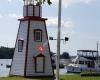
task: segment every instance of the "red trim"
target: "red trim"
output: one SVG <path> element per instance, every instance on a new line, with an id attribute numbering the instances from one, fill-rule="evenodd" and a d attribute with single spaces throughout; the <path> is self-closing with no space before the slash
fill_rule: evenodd
<path id="1" fill-rule="evenodd" d="M 46 22 L 44 21 L 46 34 L 47 39 L 48 43 L 49 51 L 51 62 L 52 67 L 53 77 L 55 77 L 54 70 L 53 66 L 52 59 L 50 51 L 50 48 L 48 36 L 46 25 Z"/>
<path id="2" fill-rule="evenodd" d="M 33 17 L 34 15 L 34 10 L 35 12 L 34 8 L 35 6 L 33 4 Z"/>
<path id="3" fill-rule="evenodd" d="M 24 75 L 25 77 L 26 75 L 27 63 L 28 50 L 29 37 L 30 24 L 30 20 L 28 20 L 28 24 L 27 35 L 27 40 L 26 49 L 25 62 Z"/>
<path id="4" fill-rule="evenodd" d="M 11 72 L 12 64 L 14 59 L 15 51 L 16 46 L 18 37 L 19 32 L 21 25 L 20 27 L 21 23 L 22 22 L 20 22 L 18 30 L 17 36 L 15 44 L 14 52 L 11 64 L 11 66 L 9 74 L 12 75 L 10 74 Z"/>
<path id="5" fill-rule="evenodd" d="M 39 17 L 40 15 L 40 5 L 39 7 Z"/>
<path id="6" fill-rule="evenodd" d="M 41 52 L 40 54 L 35 57 L 45 57 Z"/>
<path id="7" fill-rule="evenodd" d="M 26 16 L 28 16 L 28 5 L 26 5 Z"/>
<path id="8" fill-rule="evenodd" d="M 27 16 L 25 17 L 17 20 L 24 21 L 29 20 L 42 21 L 46 20 L 48 19 L 44 18 L 33 16 Z"/>

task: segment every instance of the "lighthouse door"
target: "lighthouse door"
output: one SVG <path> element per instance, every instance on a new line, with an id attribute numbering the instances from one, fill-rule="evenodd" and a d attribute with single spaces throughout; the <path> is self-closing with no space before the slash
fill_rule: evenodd
<path id="1" fill-rule="evenodd" d="M 37 57 L 36 60 L 36 72 L 39 73 L 43 73 L 44 71 L 44 57 Z"/>

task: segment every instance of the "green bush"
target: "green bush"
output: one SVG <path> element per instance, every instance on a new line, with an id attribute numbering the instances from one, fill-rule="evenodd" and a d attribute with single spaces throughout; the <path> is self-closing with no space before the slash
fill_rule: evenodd
<path id="1" fill-rule="evenodd" d="M 94 72 L 84 72 L 79 75 L 83 76 L 100 76 L 100 73 Z"/>
<path id="2" fill-rule="evenodd" d="M 14 51 L 14 48 L 2 47 L 0 47 L 0 59 L 12 59 Z"/>
<path id="3" fill-rule="evenodd" d="M 64 68 L 65 67 L 62 63 L 61 65 L 60 63 L 59 68 Z M 53 68 L 56 69 L 56 65 L 54 63 Z"/>

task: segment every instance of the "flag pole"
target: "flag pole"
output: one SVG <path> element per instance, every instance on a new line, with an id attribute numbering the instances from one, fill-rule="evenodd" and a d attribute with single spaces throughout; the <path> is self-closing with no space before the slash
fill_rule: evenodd
<path id="1" fill-rule="evenodd" d="M 59 70 L 60 58 L 60 43 L 61 31 L 61 8 L 62 2 L 63 1 L 59 0 L 58 7 L 58 27 L 57 40 L 57 49 L 56 62 L 56 80 L 60 80 L 59 75 Z"/>

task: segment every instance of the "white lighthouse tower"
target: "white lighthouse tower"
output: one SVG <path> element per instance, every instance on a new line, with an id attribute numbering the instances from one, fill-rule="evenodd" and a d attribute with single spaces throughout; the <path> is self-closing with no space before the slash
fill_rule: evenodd
<path id="1" fill-rule="evenodd" d="M 48 77 L 49 79 L 49 77 L 53 79 L 54 77 L 54 73 L 52 65 L 52 61 L 51 57 L 49 44 L 46 25 L 45 21 L 48 19 L 42 18 L 42 8 L 41 6 L 37 6 L 33 4 L 33 0 L 24 0 L 23 15 L 24 17 L 18 20 L 20 21 L 17 37 L 15 45 L 15 49 L 13 59 L 11 68 L 10 73 L 10 75 L 21 76 L 28 77 L 39 78 L 44 77 Z"/>

